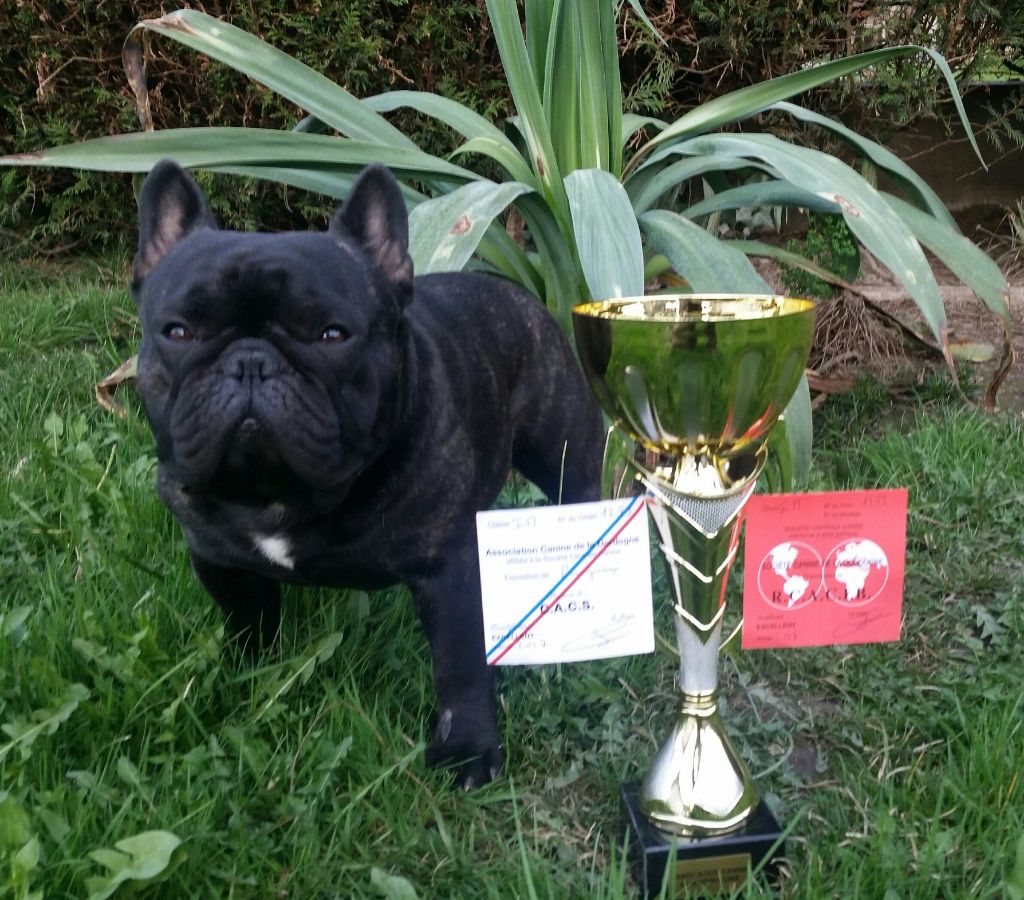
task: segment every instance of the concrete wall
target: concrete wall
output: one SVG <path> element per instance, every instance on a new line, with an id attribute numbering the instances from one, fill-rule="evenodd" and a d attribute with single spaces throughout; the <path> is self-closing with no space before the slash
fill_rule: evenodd
<path id="1" fill-rule="evenodd" d="M 984 207 L 1014 208 L 1019 200 L 1024 200 L 1024 151 L 1010 147 L 1000 151 L 992 144 L 979 137 L 979 147 L 990 170 L 982 168 L 960 125 L 956 125 L 952 134 L 948 134 L 939 122 L 924 122 L 910 130 L 899 132 L 886 144 L 918 172 L 952 211 L 957 212 Z M 1005 102 L 1024 99 L 1024 83 L 994 85 L 971 89 L 964 98 L 965 106 L 977 134 L 987 117 L 986 104 L 1000 109 Z M 951 102 L 946 111 L 953 119 L 955 112 Z"/>

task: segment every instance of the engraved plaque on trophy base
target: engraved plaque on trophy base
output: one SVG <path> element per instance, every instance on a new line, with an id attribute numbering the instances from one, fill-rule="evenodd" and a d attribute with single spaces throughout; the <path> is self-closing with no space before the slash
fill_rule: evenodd
<path id="1" fill-rule="evenodd" d="M 746 880 L 748 872 L 758 867 L 767 856 L 771 855 L 762 871 L 771 877 L 785 850 L 780 840 L 783 828 L 762 799 L 748 820 L 736 830 L 723 835 L 693 838 L 669 836 L 655 828 L 641 812 L 638 805 L 639 783 L 622 784 L 620 797 L 625 827 L 629 834 L 629 848 L 644 897 L 658 896 L 671 860 L 667 896 L 706 893 L 710 895 L 740 888 Z"/>

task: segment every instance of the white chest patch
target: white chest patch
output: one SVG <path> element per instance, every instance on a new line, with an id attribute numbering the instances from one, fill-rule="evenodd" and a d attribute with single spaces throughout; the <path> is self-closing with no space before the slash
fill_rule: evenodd
<path id="1" fill-rule="evenodd" d="M 289 569 L 293 569 L 295 561 L 292 555 L 292 549 L 287 539 L 279 535 L 273 536 L 266 536 L 254 535 L 255 548 L 268 560 L 279 566 Z"/>

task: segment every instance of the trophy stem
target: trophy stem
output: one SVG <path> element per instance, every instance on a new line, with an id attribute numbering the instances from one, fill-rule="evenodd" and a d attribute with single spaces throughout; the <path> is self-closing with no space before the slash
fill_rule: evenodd
<path id="1" fill-rule="evenodd" d="M 680 655 L 678 713 L 671 733 L 659 751 L 641 785 L 639 808 L 656 827 L 675 836 L 703 836 L 727 833 L 745 824 L 760 800 L 748 770 L 726 735 L 718 715 L 718 655 L 721 644 L 727 577 L 738 548 L 742 508 L 752 493 L 763 458 L 761 454 L 751 475 L 726 493 L 715 498 L 697 497 L 677 491 L 634 463 L 638 476 L 653 496 L 650 507 L 674 594 L 675 627 Z"/>

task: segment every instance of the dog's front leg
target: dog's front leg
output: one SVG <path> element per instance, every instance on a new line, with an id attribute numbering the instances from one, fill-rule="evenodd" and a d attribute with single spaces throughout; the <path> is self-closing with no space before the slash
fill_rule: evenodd
<path id="1" fill-rule="evenodd" d="M 434 733 L 425 755 L 428 766 L 453 766 L 457 783 L 465 789 L 481 786 L 495 778 L 504 761 L 498 728 L 493 668 L 486 665 L 475 536 L 470 528 L 470 541 L 445 555 L 439 571 L 411 582 L 417 610 L 431 646 L 438 711 Z"/>
<path id="2" fill-rule="evenodd" d="M 272 644 L 277 634 L 280 622 L 280 583 L 263 575 L 216 565 L 190 551 L 192 566 L 202 584 L 224 613 L 228 637 L 236 646 L 251 657 Z"/>

